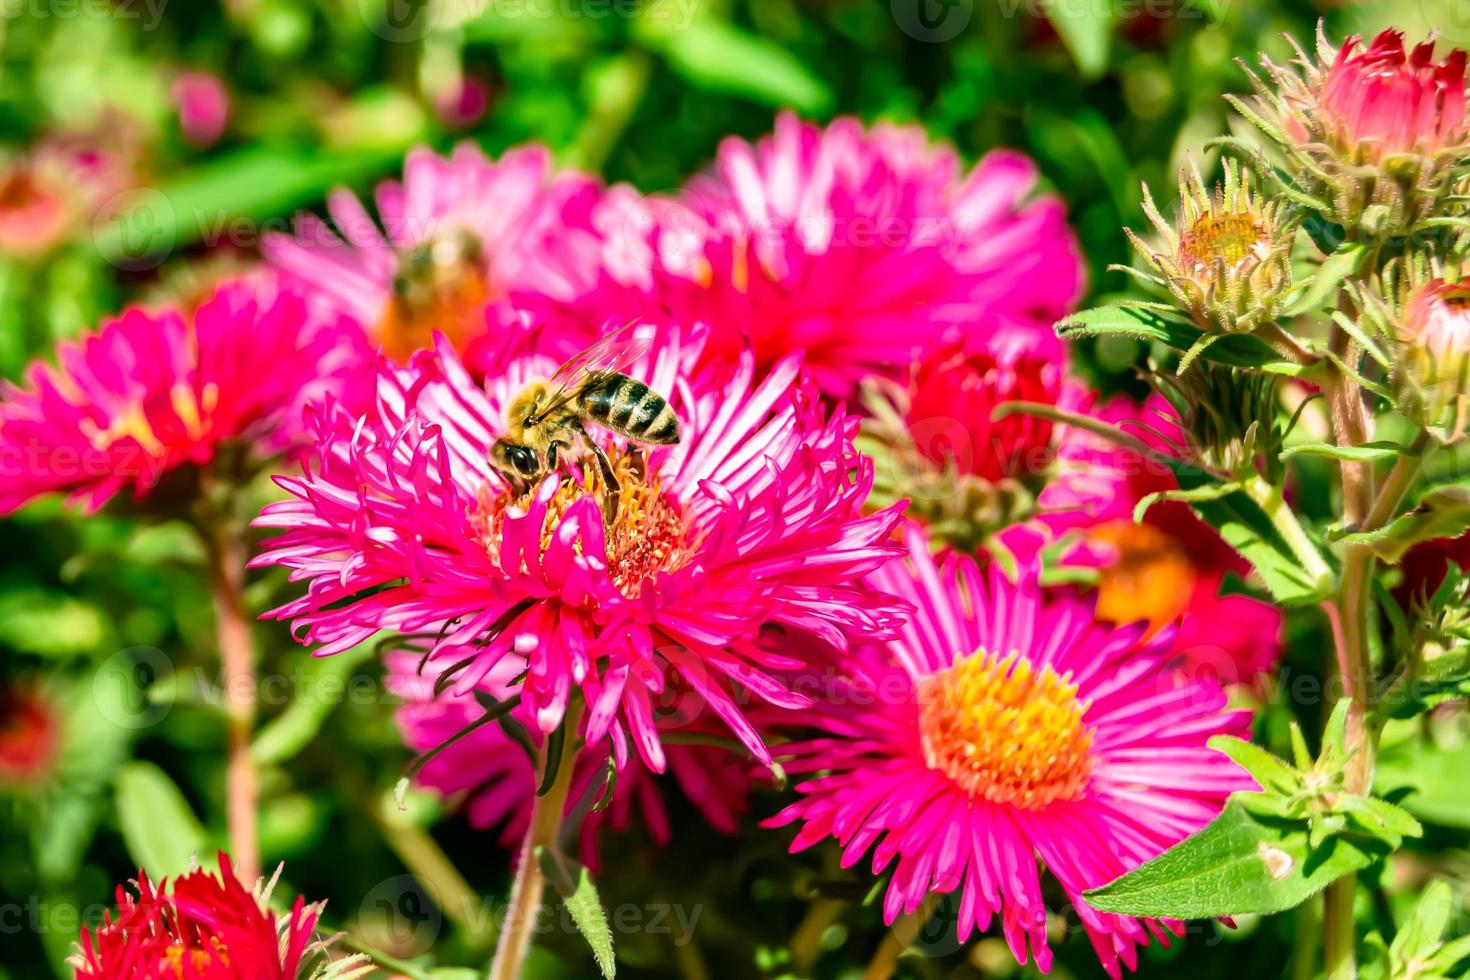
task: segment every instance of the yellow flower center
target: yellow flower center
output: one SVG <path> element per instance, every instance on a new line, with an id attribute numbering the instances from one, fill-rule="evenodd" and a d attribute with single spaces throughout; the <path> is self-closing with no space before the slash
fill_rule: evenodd
<path id="1" fill-rule="evenodd" d="M 1035 811 L 1059 800 L 1077 799 L 1086 789 L 1092 770 L 1092 730 L 1083 722 L 1089 703 L 1079 700 L 1069 674 L 1058 675 L 1049 665 L 1039 669 L 1015 651 L 1002 659 L 982 649 L 922 681 L 918 691 L 920 739 L 928 767 L 944 773 L 972 797 Z"/>
<path id="2" fill-rule="evenodd" d="M 1151 525 L 1120 519 L 1102 524 L 1090 531 L 1088 536 L 1095 542 L 1116 549 L 1116 558 L 1101 574 L 1096 612 L 1098 618 L 1121 624 L 1147 620 L 1151 634 L 1177 619 L 1187 608 L 1194 588 L 1196 573 L 1193 565 L 1177 541 L 1169 534 Z"/>
<path id="3" fill-rule="evenodd" d="M 626 597 L 636 597 L 645 581 L 660 572 L 676 570 L 688 563 L 698 544 L 676 501 L 664 493 L 659 477 L 647 473 L 641 451 L 625 453 L 614 448 L 609 454 L 620 484 L 615 515 L 608 521 L 604 507 L 605 562 L 613 583 Z M 472 523 L 491 557 L 498 557 L 508 507 L 526 508 L 530 495 L 519 497 L 496 482 L 483 487 Z M 569 475 L 565 476 L 549 504 L 542 528 L 541 545 L 543 553 L 550 547 L 553 534 L 572 503 L 591 494 L 602 506 L 607 496 L 598 467 L 590 461 L 582 467 L 585 474 L 581 483 Z"/>
<path id="4" fill-rule="evenodd" d="M 485 308 L 496 296 L 480 259 L 480 246 L 468 233 L 430 241 L 402 254 L 391 297 L 376 328 L 376 338 L 390 357 L 403 362 L 416 351 L 431 346 L 434 332 L 442 332 L 457 349 L 486 330 Z"/>
<path id="5" fill-rule="evenodd" d="M 1220 214 L 1205 214 L 1198 218 L 1182 235 L 1179 248 L 1181 266 L 1192 269 L 1211 269 L 1220 261 L 1228 268 L 1234 267 L 1256 254 L 1258 248 L 1268 240 L 1268 229 L 1248 212 Z"/>

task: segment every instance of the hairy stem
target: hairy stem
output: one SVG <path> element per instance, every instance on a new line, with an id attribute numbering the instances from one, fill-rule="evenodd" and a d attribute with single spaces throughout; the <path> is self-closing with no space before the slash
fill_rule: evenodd
<path id="1" fill-rule="evenodd" d="M 559 759 L 542 758 L 542 773 L 548 765 L 557 765 L 556 777 L 549 791 L 536 798 L 529 827 L 520 853 L 518 867 L 510 898 L 506 921 L 502 927 L 489 975 L 489 980 L 516 980 L 528 953 L 546 882 L 537 854 L 538 850 L 555 848 L 571 783 L 579 742 L 577 731 L 582 711 L 582 701 L 574 699 L 568 707 L 564 721 L 566 737 L 562 740 Z"/>
<path id="2" fill-rule="evenodd" d="M 257 777 L 251 746 L 256 707 L 255 665 L 249 621 L 244 602 L 245 546 L 227 516 L 220 516 L 206 530 L 222 672 L 222 686 L 228 717 L 228 756 L 226 770 L 226 806 L 230 853 L 239 879 L 251 885 L 262 875 L 257 826 Z"/>
<path id="3" fill-rule="evenodd" d="M 1355 543 L 1346 551 L 1336 609 L 1336 656 L 1345 698 L 1349 700 L 1345 737 L 1350 756 L 1344 789 L 1352 795 L 1367 795 L 1371 790 L 1375 759 L 1375 745 L 1368 718 L 1375 692 L 1369 645 L 1371 586 L 1376 560 L 1372 547 Z M 1350 873 L 1330 884 L 1324 898 L 1324 937 L 1325 967 L 1328 980 L 1349 980 L 1356 975 L 1354 908 L 1356 877 Z M 1375 499 L 1366 507 L 1358 528 L 1363 532 L 1377 531 L 1390 522 L 1419 474 L 1428 437 L 1421 432 L 1408 453 L 1399 457 Z M 1348 464 L 1343 465 L 1345 496 Z"/>
<path id="4" fill-rule="evenodd" d="M 1301 563 L 1303 571 L 1326 592 L 1333 578 L 1332 570 L 1311 538 L 1301 525 L 1291 507 L 1286 504 L 1281 488 L 1272 485 L 1258 476 L 1244 482 L 1241 489 L 1261 507 L 1296 559 Z"/>

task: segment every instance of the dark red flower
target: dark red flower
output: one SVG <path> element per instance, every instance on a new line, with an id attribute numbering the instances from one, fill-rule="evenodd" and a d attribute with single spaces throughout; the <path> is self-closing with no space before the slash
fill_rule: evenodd
<path id="1" fill-rule="evenodd" d="M 908 414 L 909 431 L 920 454 L 941 467 L 952 462 L 957 470 L 995 482 L 1007 477 L 1020 477 L 1043 469 L 1047 463 L 1053 428 L 1051 421 L 1021 413 L 993 421 L 992 412 L 1004 402 L 1023 401 L 1056 405 L 1062 386 L 1061 368 L 1054 360 L 1024 353 L 1003 356 L 986 350 L 967 353 L 956 346 L 925 360 L 915 374 Z"/>
<path id="2" fill-rule="evenodd" d="M 61 726 L 56 707 L 36 689 L 17 687 L 0 692 L 0 785 L 22 785 L 39 783 L 51 767 L 59 750 Z"/>

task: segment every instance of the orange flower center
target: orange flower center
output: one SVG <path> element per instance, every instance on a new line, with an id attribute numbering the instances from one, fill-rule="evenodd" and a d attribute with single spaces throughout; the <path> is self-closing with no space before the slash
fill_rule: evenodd
<path id="1" fill-rule="evenodd" d="M 1092 730 L 1083 720 L 1090 703 L 1079 700 L 1069 674 L 1058 675 L 1049 665 L 1039 669 L 1015 651 L 1002 659 L 982 649 L 922 681 L 918 691 L 920 739 L 927 766 L 945 774 L 974 798 L 1035 811 L 1056 801 L 1077 799 L 1087 786 L 1092 770 Z"/>
<path id="2" fill-rule="evenodd" d="M 222 943 L 216 938 L 211 938 L 210 942 L 214 948 L 213 952 L 203 949 L 188 946 L 182 943 L 176 943 L 168 947 L 164 954 L 166 968 L 170 970 L 173 976 L 182 980 L 186 976 L 200 976 L 211 966 L 217 964 L 228 967 L 229 959 Z M 186 962 L 190 966 L 186 974 L 185 966 Z"/>
<path id="3" fill-rule="evenodd" d="M 1116 549 L 1116 558 L 1102 571 L 1096 613 L 1098 618 L 1121 624 L 1147 620 L 1152 634 L 1178 618 L 1188 607 L 1196 576 L 1193 565 L 1175 538 L 1151 525 L 1120 519 L 1102 524 L 1088 534 L 1093 541 Z"/>
<path id="4" fill-rule="evenodd" d="M 416 351 L 430 347 L 434 332 L 443 333 L 457 349 L 462 350 L 467 342 L 485 331 L 485 308 L 496 295 L 481 261 L 481 247 L 472 235 L 463 233 L 429 241 L 401 254 L 392 293 L 376 329 L 376 338 L 389 356 L 402 362 Z"/>
<path id="5" fill-rule="evenodd" d="M 645 581 L 660 572 L 677 570 L 688 563 L 698 544 L 676 501 L 663 492 L 660 478 L 646 473 L 642 453 L 612 450 L 609 454 L 620 484 L 616 513 L 610 521 L 604 519 L 605 559 L 611 581 L 626 597 L 637 597 Z M 518 497 L 498 483 L 489 483 L 481 490 L 479 505 L 471 521 L 492 559 L 498 557 L 507 508 L 526 508 L 529 496 Z M 607 495 L 598 467 L 590 462 L 582 467 L 585 474 L 581 482 L 570 476 L 565 476 L 548 506 L 540 537 L 543 554 L 550 546 L 554 532 L 573 503 L 590 494 L 602 504 Z"/>
<path id="6" fill-rule="evenodd" d="M 1208 214 L 1201 216 L 1182 235 L 1179 247 L 1181 266 L 1192 269 L 1210 269 L 1221 261 L 1227 268 L 1234 267 L 1256 254 L 1257 248 L 1268 240 L 1268 229 L 1249 213 Z"/>

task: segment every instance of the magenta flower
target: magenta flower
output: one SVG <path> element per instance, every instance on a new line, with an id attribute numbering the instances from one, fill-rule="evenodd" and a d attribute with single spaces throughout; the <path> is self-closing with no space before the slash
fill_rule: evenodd
<path id="1" fill-rule="evenodd" d="M 897 379 L 919 352 L 970 334 L 1058 345 L 1050 327 L 1075 303 L 1083 281 L 1080 258 L 1059 199 L 1034 196 L 1038 172 L 1025 156 L 1000 150 L 967 173 L 953 150 L 930 144 L 921 129 L 884 126 L 866 129 L 855 119 L 843 118 L 823 129 L 783 113 L 773 134 L 753 144 L 731 137 L 722 144 L 711 173 L 692 180 L 678 200 L 625 200 L 621 259 L 637 259 L 643 270 L 614 269 L 613 278 L 641 283 L 657 308 L 668 309 L 677 322 L 706 322 L 713 327 L 707 354 L 733 359 L 749 342 L 763 368 L 800 349 L 825 393 L 850 399 L 864 376 L 874 372 Z"/>
<path id="2" fill-rule="evenodd" d="M 311 285 L 335 308 L 350 314 L 379 346 L 400 361 L 431 345 L 433 332 L 443 332 L 474 367 L 494 353 L 507 334 L 516 335 L 596 285 L 602 245 L 590 218 L 604 190 L 591 178 L 571 173 L 552 173 L 549 153 L 539 145 L 513 149 L 494 162 L 471 144 L 462 144 L 447 159 L 421 147 L 407 154 L 403 182 L 383 182 L 376 191 L 377 221 L 351 192 L 339 189 L 328 196 L 328 207 L 335 229 L 309 213 L 298 216 L 295 235 L 273 234 L 263 243 L 266 256 L 288 275 Z M 580 337 L 557 330 L 549 335 L 565 342 L 568 355 L 600 334 L 603 323 L 588 324 Z"/>
<path id="3" fill-rule="evenodd" d="M 231 112 L 231 100 L 228 88 L 220 77 L 207 71 L 180 71 L 169 88 L 177 110 L 180 128 L 185 139 L 192 146 L 203 148 L 213 145 L 223 134 Z"/>
<path id="4" fill-rule="evenodd" d="M 1168 937 L 1166 924 L 1103 913 L 1089 907 L 1080 895 L 1139 865 L 1209 822 L 1232 791 L 1254 788 L 1251 779 L 1206 742 L 1217 733 L 1245 734 L 1248 715 L 1227 710 L 1224 693 L 1213 681 L 1184 681 L 1167 668 L 1168 632 L 1145 641 L 1141 625 L 1114 629 L 1096 622 L 1090 602 L 1072 592 L 1043 593 L 1033 566 L 1016 582 L 954 554 L 936 563 L 924 535 L 913 525 L 907 533 L 908 557 L 871 573 L 869 583 L 913 604 L 916 612 L 898 639 L 884 646 L 864 646 L 851 661 L 852 675 L 793 723 L 818 725 L 828 734 L 782 747 L 794 758 L 787 770 L 816 774 L 797 788 L 802 798 L 771 820 L 772 825 L 800 824 L 793 851 L 834 836 L 843 847 L 842 863 L 851 867 L 872 849 L 874 874 L 893 868 L 883 907 L 886 922 L 918 909 L 932 893 L 957 893 L 959 939 L 988 928 L 997 912 L 1009 947 L 1022 964 L 1030 954 L 1043 972 L 1052 965 L 1037 859 L 1050 871 L 1074 907 L 1109 975 L 1136 964 L 1136 946 Z"/>
<path id="5" fill-rule="evenodd" d="M 191 314 L 131 308 L 99 331 L 58 345 L 57 364 L 33 363 L 25 388 L 6 383 L 0 392 L 0 513 L 8 512 L 41 495 L 63 491 L 93 510 L 130 485 L 137 499 L 146 496 L 164 475 L 185 466 L 207 467 L 225 443 L 240 444 L 259 455 L 273 455 L 291 447 L 301 435 L 305 406 L 330 392 L 351 399 L 346 378 L 367 355 L 358 332 L 343 321 L 314 318 L 302 297 L 263 278 L 224 285 Z"/>
<path id="6" fill-rule="evenodd" d="M 489 723 L 438 752 L 420 771 L 416 782 L 460 802 L 470 823 L 478 829 L 499 828 L 498 844 L 509 851 L 518 848 L 529 826 L 537 779 L 532 759 L 497 725 Z M 606 789 L 608 747 L 605 743 L 579 754 L 566 806 L 569 827 L 573 815 L 582 813 L 580 835 L 582 861 L 595 870 L 599 865 L 598 837 L 605 828 L 620 832 L 638 820 L 661 845 L 672 837 L 669 813 L 655 779 L 648 769 L 633 759 L 616 777 L 613 793 L 603 809 L 592 809 Z M 404 701 L 395 716 L 406 745 L 418 753 L 431 752 L 484 714 L 474 697 L 449 691 L 434 693 L 435 674 L 418 670 L 419 654 L 391 654 L 386 688 Z M 667 747 L 668 768 L 681 790 L 717 831 L 735 834 L 740 817 L 748 811 L 750 764 L 714 746 L 672 745 Z M 526 665 L 515 656 L 503 658 L 477 688 L 500 701 L 515 694 L 513 682 Z"/>
<path id="7" fill-rule="evenodd" d="M 701 350 L 698 341 L 669 332 L 631 373 L 667 395 L 680 418 L 682 442 L 641 455 L 603 438 L 623 484 L 616 517 L 606 525 L 598 497 L 576 480 L 550 478 L 517 500 L 486 461 L 507 404 L 530 379 L 547 376 L 555 364 L 537 355 L 496 365 L 484 390 L 474 384 L 446 342 L 401 368 L 385 361 L 378 372 L 377 411 L 363 420 L 337 409 L 319 419 L 316 450 L 303 475 L 279 480 L 292 499 L 267 506 L 257 524 L 284 530 L 257 562 L 285 565 L 308 593 L 274 612 L 323 654 L 337 653 L 388 629 L 431 639 L 433 665 L 453 673 L 456 693 L 470 693 L 512 653 L 529 663 L 518 690 L 534 730 L 552 732 L 578 690 L 586 703 L 585 740 L 592 745 L 609 736 L 620 768 L 626 761 L 628 734 L 651 770 L 666 768 L 650 700 L 676 682 L 686 686 L 764 763 L 771 755 L 729 692 L 734 683 L 763 701 L 794 707 L 803 703 L 771 677 L 794 663 L 784 644 L 808 635 L 841 649 L 853 637 L 884 632 L 894 624 L 893 605 L 858 580 L 891 556 L 895 509 L 863 514 L 873 466 L 853 448 L 857 418 L 822 408 L 794 357 L 780 362 L 757 384 L 751 355 L 729 370 L 691 370 Z"/>

